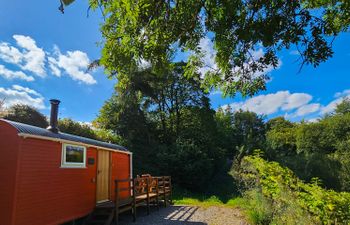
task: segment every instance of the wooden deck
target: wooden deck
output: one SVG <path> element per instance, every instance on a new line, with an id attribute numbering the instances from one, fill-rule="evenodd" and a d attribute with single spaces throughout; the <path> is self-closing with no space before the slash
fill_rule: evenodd
<path id="1" fill-rule="evenodd" d="M 84 224 L 87 225 L 98 224 L 109 225 L 113 223 L 113 222 L 118 225 L 119 214 L 126 211 L 132 211 L 133 220 L 136 221 L 137 215 L 137 208 L 140 206 L 146 206 L 147 210 L 147 214 L 149 214 L 151 205 L 155 207 L 159 210 L 160 205 L 163 204 L 166 208 L 167 204 L 172 204 L 172 192 L 171 177 L 169 176 L 154 177 L 150 176 L 144 176 L 131 179 L 115 180 L 115 198 L 113 203 L 112 201 L 103 203 L 97 205 L 95 210 L 87 219 Z"/>

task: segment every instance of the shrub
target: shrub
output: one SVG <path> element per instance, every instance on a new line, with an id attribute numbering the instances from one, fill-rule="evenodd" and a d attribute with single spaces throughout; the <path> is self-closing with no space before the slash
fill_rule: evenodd
<path id="1" fill-rule="evenodd" d="M 295 176 L 293 172 L 287 168 L 282 167 L 276 162 L 268 162 L 258 156 L 248 156 L 243 159 L 240 170 L 235 175 L 241 183 L 246 197 L 252 203 L 249 205 L 267 205 L 266 207 L 254 207 L 257 220 L 254 222 L 258 224 L 266 224 L 267 221 L 272 224 L 350 224 L 350 193 L 333 191 L 324 189 L 319 186 L 320 181 L 315 179 L 310 183 L 305 183 Z M 273 213 L 266 211 L 267 206 L 271 208 Z M 262 196 L 254 198 L 252 193 L 257 196 Z"/>

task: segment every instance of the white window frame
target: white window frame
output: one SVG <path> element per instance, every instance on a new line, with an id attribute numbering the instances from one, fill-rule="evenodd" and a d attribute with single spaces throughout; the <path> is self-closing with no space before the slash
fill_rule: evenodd
<path id="1" fill-rule="evenodd" d="M 81 145 L 76 145 L 67 143 L 63 143 L 62 146 L 62 153 L 61 168 L 86 168 L 86 147 Z M 70 146 L 82 148 L 84 149 L 83 154 L 83 163 L 80 163 L 66 162 L 66 147 L 69 146 Z"/>

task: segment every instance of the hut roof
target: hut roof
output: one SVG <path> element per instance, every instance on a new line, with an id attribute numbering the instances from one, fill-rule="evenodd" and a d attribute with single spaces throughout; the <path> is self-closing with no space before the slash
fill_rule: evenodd
<path id="1" fill-rule="evenodd" d="M 116 150 L 122 151 L 129 152 L 125 147 L 118 145 L 100 141 L 75 135 L 65 133 L 61 132 L 55 133 L 43 128 L 41 128 L 34 126 L 17 122 L 12 121 L 3 119 L 0 119 L 0 121 L 3 121 L 9 124 L 15 128 L 16 128 L 20 135 L 21 134 L 25 134 L 38 136 L 63 140 L 74 142 L 81 143 L 98 147 L 106 148 Z"/>

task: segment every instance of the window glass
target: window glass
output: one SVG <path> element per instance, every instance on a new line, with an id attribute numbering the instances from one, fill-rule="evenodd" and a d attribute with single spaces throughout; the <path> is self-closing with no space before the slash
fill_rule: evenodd
<path id="1" fill-rule="evenodd" d="M 82 146 L 73 145 L 67 144 L 63 144 L 62 155 L 62 167 L 85 167 L 86 149 L 86 147 Z"/>
<path id="2" fill-rule="evenodd" d="M 84 147 L 76 146 L 66 145 L 66 162 L 69 163 L 84 163 L 84 153 L 85 149 Z"/>

